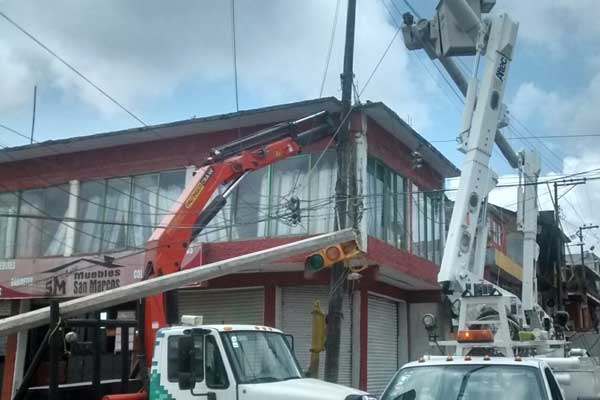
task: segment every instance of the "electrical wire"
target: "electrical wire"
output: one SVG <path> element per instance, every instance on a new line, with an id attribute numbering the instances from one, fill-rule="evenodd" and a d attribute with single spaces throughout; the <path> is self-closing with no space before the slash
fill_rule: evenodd
<path id="1" fill-rule="evenodd" d="M 552 135 L 529 136 L 513 137 L 505 137 L 505 139 L 510 140 L 536 139 L 575 139 L 593 137 L 600 137 L 600 133 L 596 134 L 574 134 Z M 456 142 L 456 139 L 442 139 L 438 140 L 430 140 L 429 143 L 451 143 Z"/>
<path id="2" fill-rule="evenodd" d="M 363 87 L 360 91 L 358 95 L 360 97 L 364 92 L 366 88 L 369 84 L 383 61 L 388 53 L 391 47 L 401 31 L 401 28 L 398 28 L 394 34 L 392 38 L 386 47 L 383 53 L 374 67 Z"/>
<path id="3" fill-rule="evenodd" d="M 0 16 L 2 17 L 12 25 L 28 37 L 43 49 L 59 61 L 74 73 L 108 99 L 114 104 L 142 125 L 142 126 L 147 127 L 148 125 L 140 118 L 95 83 L 93 82 L 76 68 L 48 47 L 33 35 L 12 19 L 8 17 L 5 13 L 0 11 Z"/>
<path id="4" fill-rule="evenodd" d="M 330 37 L 329 45 L 326 57 L 326 61 L 322 79 L 319 94 L 319 98 L 321 98 L 323 94 L 327 76 L 330 63 L 335 36 L 341 0 L 337 0 L 336 5 Z"/>

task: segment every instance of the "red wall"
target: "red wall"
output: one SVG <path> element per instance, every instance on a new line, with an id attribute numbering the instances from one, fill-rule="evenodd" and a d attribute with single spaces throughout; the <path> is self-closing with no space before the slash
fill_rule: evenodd
<path id="1" fill-rule="evenodd" d="M 378 159 L 401 175 L 409 179 L 422 188 L 427 189 L 437 189 L 442 187 L 443 178 L 425 163 L 422 168 L 415 170 L 411 167 L 411 150 L 405 145 L 397 140 L 393 139 L 390 134 L 374 121 L 369 118 L 367 130 L 368 148 L 369 154 Z"/>
<path id="2" fill-rule="evenodd" d="M 190 165 L 201 165 L 206 159 L 211 148 L 225 144 L 237 139 L 239 134 L 237 130 L 229 130 L 183 137 L 115 147 L 46 157 L 9 163 L 0 164 L 0 192 L 50 186 L 65 183 L 71 180 L 88 180 L 97 178 L 125 176 L 184 167 Z M 325 139 L 304 148 L 305 152 L 318 151 L 324 148 L 328 140 Z M 241 129 L 242 136 L 255 132 L 263 127 Z"/>

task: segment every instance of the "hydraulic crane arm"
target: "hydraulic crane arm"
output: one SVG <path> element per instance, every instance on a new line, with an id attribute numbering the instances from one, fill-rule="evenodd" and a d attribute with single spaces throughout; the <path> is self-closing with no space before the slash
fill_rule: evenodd
<path id="1" fill-rule="evenodd" d="M 301 151 L 301 144 L 309 143 L 331 133 L 333 124 L 326 112 L 320 112 L 292 122 L 282 123 L 226 145 L 213 149 L 205 163 L 195 174 L 175 203 L 171 210 L 151 236 L 146 245 L 146 263 L 147 279 L 169 274 L 180 270 L 182 261 L 191 242 L 224 206 L 229 196 L 245 174 L 297 154 Z M 156 331 L 167 324 L 163 294 L 145 298 L 144 338 L 147 360 L 151 359 Z M 230 184 L 224 193 L 216 196 L 208 203 L 220 186 L 225 184 Z M 313 126 L 300 133 L 297 131 L 308 125 Z"/>

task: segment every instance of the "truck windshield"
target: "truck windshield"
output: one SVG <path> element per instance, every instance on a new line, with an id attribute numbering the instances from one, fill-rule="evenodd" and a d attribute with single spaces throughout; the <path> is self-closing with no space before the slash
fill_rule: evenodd
<path id="1" fill-rule="evenodd" d="M 249 331 L 240 331 L 236 332 L 227 332 L 222 334 L 227 351 L 237 377 L 240 383 L 260 383 L 275 382 L 300 378 L 301 374 L 294 357 L 283 335 L 275 332 Z"/>
<path id="2" fill-rule="evenodd" d="M 494 400 L 546 400 L 539 371 L 534 367 L 502 365 L 480 365 L 465 365 L 414 367 L 404 369 L 398 372 L 382 396 L 380 400 L 473 400 L 477 399 Z"/>

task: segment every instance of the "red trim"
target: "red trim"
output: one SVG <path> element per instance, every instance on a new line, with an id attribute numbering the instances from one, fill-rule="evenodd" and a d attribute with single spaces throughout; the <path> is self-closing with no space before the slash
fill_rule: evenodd
<path id="1" fill-rule="evenodd" d="M 5 356 L 4 367 L 2 379 L 2 389 L 0 395 L 0 400 L 12 400 L 12 391 L 17 345 L 17 334 L 12 334 L 7 337 Z M 20 301 L 13 301 L 11 305 L 11 315 L 17 315 L 19 312 Z"/>
<path id="2" fill-rule="evenodd" d="M 360 362 L 359 369 L 359 389 L 362 390 L 367 391 L 368 347 L 368 292 L 366 288 L 361 288 L 360 307 L 360 323 L 359 330 L 360 334 L 359 343 Z"/>
<path id="3" fill-rule="evenodd" d="M 229 275 L 211 280 L 206 284 L 209 289 L 224 288 L 270 286 L 301 286 L 309 284 L 320 285 L 327 285 L 329 281 L 327 271 L 315 275 L 313 279 L 309 280 L 304 279 L 304 271 L 293 271 L 293 272 L 238 274 Z"/>
<path id="4" fill-rule="evenodd" d="M 276 327 L 276 287 L 273 285 L 269 285 L 264 287 L 264 325 L 271 327 Z"/>
<path id="5" fill-rule="evenodd" d="M 414 255 L 404 250 L 399 249 L 379 239 L 369 236 L 368 241 L 368 259 L 374 264 L 391 268 L 398 271 L 431 284 L 437 286 L 437 275 L 439 271 L 439 267 L 430 261 Z"/>

